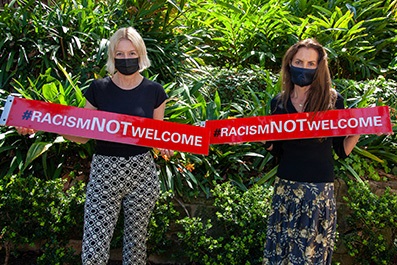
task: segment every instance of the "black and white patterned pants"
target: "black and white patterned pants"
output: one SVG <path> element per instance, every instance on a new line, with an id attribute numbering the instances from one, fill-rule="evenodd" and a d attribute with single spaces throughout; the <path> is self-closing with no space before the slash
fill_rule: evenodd
<path id="1" fill-rule="evenodd" d="M 82 261 L 83 265 L 106 265 L 109 258 L 110 244 L 122 204 L 124 211 L 123 259 L 123 265 L 142 265 L 146 264 L 146 250 L 147 228 L 151 214 L 159 195 L 160 189 L 158 177 L 152 155 L 148 153 L 138 155 L 125 158 L 125 157 L 94 155 L 91 167 L 90 179 L 87 188 L 84 218 L 84 231 L 82 251 Z"/>

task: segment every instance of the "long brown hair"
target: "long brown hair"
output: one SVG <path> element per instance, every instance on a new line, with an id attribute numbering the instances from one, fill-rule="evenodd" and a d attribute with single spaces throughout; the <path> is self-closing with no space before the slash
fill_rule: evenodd
<path id="1" fill-rule="evenodd" d="M 323 46 L 314 39 L 306 39 L 298 42 L 289 48 L 283 58 L 281 73 L 281 86 L 282 90 L 281 95 L 281 100 L 286 108 L 286 105 L 289 98 L 294 89 L 294 85 L 291 80 L 290 71 L 290 65 L 293 58 L 300 48 L 311 48 L 317 51 L 318 55 L 318 63 L 316 73 L 308 91 L 305 110 L 307 112 L 315 112 L 333 109 L 335 104 L 336 96 L 336 91 L 331 86 L 331 79 L 327 61 L 328 57 L 326 51 Z"/>

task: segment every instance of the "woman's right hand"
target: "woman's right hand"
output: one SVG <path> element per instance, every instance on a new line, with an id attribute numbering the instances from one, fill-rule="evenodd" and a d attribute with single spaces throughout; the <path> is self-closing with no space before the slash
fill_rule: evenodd
<path id="1" fill-rule="evenodd" d="M 30 135 L 35 133 L 36 131 L 34 129 L 23 127 L 15 127 L 18 133 L 18 134 L 23 135 Z"/>

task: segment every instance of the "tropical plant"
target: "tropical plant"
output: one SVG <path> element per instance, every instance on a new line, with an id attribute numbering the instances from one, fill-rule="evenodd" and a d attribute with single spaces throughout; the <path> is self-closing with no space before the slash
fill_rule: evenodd
<path id="1" fill-rule="evenodd" d="M 273 49 L 278 46 L 286 47 L 297 39 L 291 40 L 293 32 L 292 25 L 290 21 L 291 16 L 278 1 L 265 1 L 261 0 L 251 1 L 247 0 L 237 1 L 219 1 L 215 2 L 202 0 L 204 1 L 189 2 L 189 6 L 186 10 L 192 10 L 195 12 L 184 13 L 186 18 L 184 25 L 188 27 L 192 27 L 201 30 L 195 32 L 198 39 L 205 42 L 199 47 L 205 47 L 202 57 L 205 61 L 207 65 L 219 66 L 230 68 L 241 66 L 246 67 L 252 64 L 255 64 L 272 69 L 276 61 L 276 57 L 273 52 L 280 49 Z"/>
<path id="2" fill-rule="evenodd" d="M 353 152 L 362 158 L 353 163 L 359 162 L 361 174 L 354 170 L 348 165 L 349 159 L 346 162 L 342 161 L 337 162 L 343 164 L 343 168 L 349 170 L 349 172 L 357 178 L 362 177 L 367 177 L 379 180 L 382 178 L 377 174 L 380 172 L 375 172 L 375 168 L 381 169 L 387 173 L 397 173 L 397 158 L 395 154 L 397 150 L 396 141 L 396 135 L 397 129 L 396 122 L 397 96 L 396 98 L 397 84 L 394 80 L 388 80 L 381 76 L 376 79 L 367 81 L 341 80 L 335 80 L 334 83 L 337 90 L 343 94 L 347 102 L 348 107 L 357 107 L 362 108 L 374 106 L 389 106 L 391 121 L 394 125 L 392 129 L 394 133 L 390 135 L 363 135 Z M 369 167 L 364 167 L 365 163 Z"/>
<path id="3" fill-rule="evenodd" d="M 63 65 L 64 69 L 73 76 L 78 76 L 82 84 L 97 76 L 103 76 L 107 50 L 107 40 L 119 27 L 133 26 L 141 33 L 145 41 L 152 66 L 149 71 L 150 75 L 158 74 L 160 81 L 166 83 L 175 78 L 176 74 L 190 66 L 196 66 L 197 62 L 188 54 L 188 48 L 184 53 L 179 47 L 184 45 L 188 47 L 189 35 L 178 35 L 174 34 L 176 19 L 181 16 L 185 1 L 178 3 L 171 1 L 98 1 L 91 0 L 83 1 L 72 1 L 64 0 L 47 4 L 43 1 L 31 0 L 15 0 L 3 7 L 0 19 L 0 87 L 8 91 L 12 91 L 12 80 L 18 80 L 24 87 L 27 83 L 28 76 L 32 80 L 48 69 L 53 69 L 52 75 L 59 79 L 64 78 L 63 71 L 59 71 L 57 65 Z"/>
<path id="4" fill-rule="evenodd" d="M 269 111 L 269 101 L 277 91 L 275 85 L 277 78 L 270 73 L 259 69 L 239 71 L 233 70 L 224 70 L 215 68 L 196 76 L 188 75 L 184 78 L 180 77 L 181 83 L 174 83 L 164 86 L 171 97 L 165 115 L 169 121 L 183 123 L 199 125 L 208 120 L 226 119 L 232 117 L 244 117 L 266 115 Z M 161 170 L 160 178 L 162 179 L 163 190 L 176 190 L 179 195 L 198 188 L 208 195 L 214 181 L 219 183 L 231 180 L 243 190 L 252 185 L 261 177 L 263 171 L 271 166 L 269 155 L 258 143 L 246 143 L 241 145 L 212 145 L 208 156 L 196 155 L 188 153 L 179 153 L 173 157 L 164 159 L 158 158 L 157 162 Z M 226 101 L 221 100 L 222 96 Z M 230 95 L 235 95 L 233 99 Z"/>
<path id="5" fill-rule="evenodd" d="M 81 23 L 89 23 L 90 18 L 86 16 L 88 10 L 98 10 L 93 7 L 94 1 L 84 1 L 89 6 L 85 9 L 80 5 L 71 1 L 66 1 L 50 6 L 41 1 L 27 0 L 16 0 L 4 6 L 0 18 L 1 37 L 0 54 L 1 67 L 3 75 L 0 82 L 2 87 L 11 92 L 10 84 L 14 78 L 25 85 L 26 77 L 34 78 L 45 72 L 49 67 L 56 71 L 58 62 L 66 67 L 67 71 L 73 70 L 75 74 L 86 73 L 84 70 L 88 68 L 91 71 L 90 63 L 91 55 L 96 50 L 91 48 L 98 46 L 93 32 L 84 32 L 82 28 L 91 29 L 91 25 L 81 25 Z M 104 32 L 100 31 L 101 27 L 92 27 L 92 30 L 97 30 L 96 36 L 104 36 Z M 62 73 L 53 72 L 59 77 L 63 75 Z M 87 78 L 85 74 L 82 74 L 83 78 Z"/>

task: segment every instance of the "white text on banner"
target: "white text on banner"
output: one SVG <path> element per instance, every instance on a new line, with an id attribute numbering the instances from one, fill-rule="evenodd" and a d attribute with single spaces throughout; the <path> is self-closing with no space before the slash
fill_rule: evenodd
<path id="1" fill-rule="evenodd" d="M 211 133 L 210 144 L 218 144 L 238 142 L 249 142 L 273 140 L 283 140 L 307 138 L 316 138 L 365 134 L 392 133 L 389 109 L 388 105 L 379 107 L 333 110 L 316 113 L 304 113 L 284 114 L 243 118 L 219 120 L 210 120 L 206 122 L 206 127 L 209 127 Z"/>
<path id="2" fill-rule="evenodd" d="M 163 148 L 199 154 L 208 154 L 209 142 L 209 132 L 207 128 L 196 126 L 132 116 L 63 105 L 19 98 L 8 96 L 0 121 L 0 125 L 17 126 L 38 130 L 62 134 L 122 143 L 143 146 Z"/>

